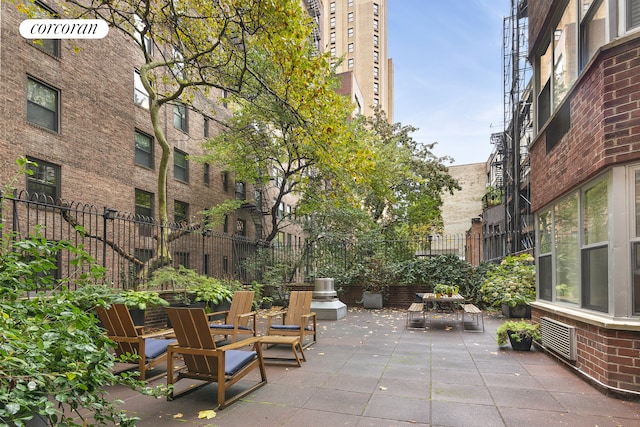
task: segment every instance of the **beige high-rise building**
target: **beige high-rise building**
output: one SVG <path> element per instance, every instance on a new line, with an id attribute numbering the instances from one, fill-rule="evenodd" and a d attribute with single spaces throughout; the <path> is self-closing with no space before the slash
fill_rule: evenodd
<path id="1" fill-rule="evenodd" d="M 336 58 L 336 73 L 354 76 L 363 98 L 359 107 L 363 114 L 369 116 L 373 114 L 373 107 L 378 106 L 387 114 L 389 121 L 393 122 L 393 71 L 392 60 L 388 58 L 387 37 L 387 0 L 326 0 L 324 3 L 322 48 Z"/>

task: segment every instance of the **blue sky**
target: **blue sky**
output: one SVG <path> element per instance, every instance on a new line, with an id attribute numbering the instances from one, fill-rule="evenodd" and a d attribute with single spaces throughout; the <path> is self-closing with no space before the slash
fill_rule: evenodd
<path id="1" fill-rule="evenodd" d="M 455 165 L 484 162 L 493 150 L 489 135 L 503 130 L 502 31 L 504 17 L 510 14 L 510 0 L 388 0 L 388 50 L 394 64 L 394 121 L 419 128 L 413 136 L 416 141 L 424 143 L 438 142 L 433 151 L 436 156 L 453 156 Z"/>

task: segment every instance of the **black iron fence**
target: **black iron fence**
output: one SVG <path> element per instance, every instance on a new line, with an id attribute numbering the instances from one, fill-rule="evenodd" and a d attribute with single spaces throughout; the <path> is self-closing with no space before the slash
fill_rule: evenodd
<path id="1" fill-rule="evenodd" d="M 205 275 L 225 279 L 236 279 L 244 283 L 263 280 L 265 274 L 272 274 L 268 279 L 291 283 L 301 283 L 310 280 L 325 271 L 346 270 L 374 255 L 382 260 L 400 260 L 418 257 L 431 257 L 447 254 L 454 254 L 476 265 L 483 260 L 499 259 L 505 256 L 507 236 L 502 234 L 488 236 L 472 235 L 432 235 L 403 240 L 354 241 L 349 239 L 322 239 L 312 243 L 306 242 L 301 245 L 274 244 L 265 248 L 257 242 L 240 235 L 232 235 L 203 229 L 200 225 L 188 226 L 171 222 L 159 223 L 156 219 L 76 202 L 55 201 L 48 197 L 20 192 L 10 196 L 0 193 L 2 212 L 2 236 L 18 239 L 38 234 L 50 240 L 66 240 L 85 250 L 106 269 L 106 281 L 121 289 L 133 288 L 146 281 L 157 262 L 159 254 L 168 253 L 173 266 L 183 265 Z M 79 272 L 67 254 L 58 254 L 58 272 L 59 277 L 73 277 Z"/>

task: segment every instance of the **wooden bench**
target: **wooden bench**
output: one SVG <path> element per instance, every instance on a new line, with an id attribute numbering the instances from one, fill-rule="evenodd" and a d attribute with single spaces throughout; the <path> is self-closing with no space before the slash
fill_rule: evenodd
<path id="1" fill-rule="evenodd" d="M 408 309 L 407 314 L 406 327 L 422 328 L 426 327 L 426 320 L 424 308 L 424 303 L 412 303 Z M 422 319 L 416 319 L 413 317 L 417 314 L 422 314 Z"/>
<path id="2" fill-rule="evenodd" d="M 473 304 L 462 304 L 462 314 L 463 330 L 468 331 L 484 332 L 484 327 L 483 312 L 478 307 Z M 475 324 L 477 328 L 481 323 L 482 327 L 481 331 L 479 328 L 469 329 L 466 327 L 465 320 L 465 314 L 469 315 L 475 319 Z"/>

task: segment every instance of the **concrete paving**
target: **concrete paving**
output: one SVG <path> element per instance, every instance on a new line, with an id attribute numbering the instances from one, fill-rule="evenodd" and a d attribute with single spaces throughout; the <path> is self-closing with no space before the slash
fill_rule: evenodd
<path id="1" fill-rule="evenodd" d="M 122 408 L 139 417 L 138 426 L 260 426 L 323 427 L 343 425 L 350 426 L 545 426 L 640 426 L 640 402 L 607 396 L 541 351 L 515 352 L 510 347 L 498 348 L 494 332 L 504 318 L 485 316 L 485 332 L 466 332 L 452 314 L 436 315 L 429 329 L 406 329 L 406 313 L 401 310 L 367 310 L 350 308 L 343 319 L 319 321 L 319 341 L 304 351 L 308 360 L 301 367 L 267 365 L 268 384 L 247 397 L 222 410 L 215 409 L 216 384 L 212 384 L 170 402 L 140 395 L 129 390 L 110 388 L 111 397 L 124 400 Z M 265 355 L 292 357 L 289 347 L 267 349 Z M 214 418 L 198 418 L 205 414 Z M 240 390 L 242 382 L 233 387 Z M 260 323 L 264 331 L 264 317 Z M 162 379 L 151 384 L 162 384 Z"/>

